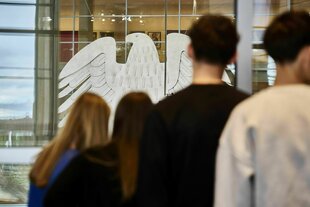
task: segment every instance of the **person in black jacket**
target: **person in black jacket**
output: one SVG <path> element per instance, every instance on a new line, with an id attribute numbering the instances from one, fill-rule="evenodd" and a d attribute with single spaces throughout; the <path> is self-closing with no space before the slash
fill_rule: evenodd
<path id="1" fill-rule="evenodd" d="M 137 193 L 138 207 L 205 207 L 213 205 L 215 173 L 215 158 L 220 135 L 233 108 L 248 96 L 225 84 L 221 79 L 226 65 L 235 61 L 237 44 L 239 39 L 236 29 L 231 20 L 223 16 L 205 15 L 193 24 L 189 32 L 191 42 L 188 48 L 188 54 L 191 58 L 193 63 L 193 84 L 179 92 L 158 103 L 149 115 L 141 141 L 140 150 L 140 160 Z"/>
<path id="2" fill-rule="evenodd" d="M 135 196 L 137 175 L 139 142 L 146 116 L 152 107 L 152 103 L 149 97 L 145 93 L 136 92 L 125 95 L 118 104 L 115 115 L 113 129 L 112 140 L 108 145 L 94 147 L 84 152 L 75 158 L 61 174 L 49 190 L 45 198 L 44 206 L 48 207 L 68 207 L 72 206 L 77 207 L 100 207 L 135 206 Z"/>

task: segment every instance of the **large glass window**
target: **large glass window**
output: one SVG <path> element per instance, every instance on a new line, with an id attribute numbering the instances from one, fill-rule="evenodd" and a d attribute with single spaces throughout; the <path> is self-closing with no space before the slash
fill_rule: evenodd
<path id="1" fill-rule="evenodd" d="M 204 13 L 213 12 L 220 13 L 235 19 L 233 0 L 225 0 L 220 3 L 215 0 L 204 1 L 200 0 L 191 1 L 183 0 L 158 0 L 154 1 L 142 0 L 72 0 L 62 1 L 40 0 L 0 0 L 0 87 L 0 196 L 0 203 L 27 203 L 28 181 L 27 177 L 30 167 L 30 159 L 40 149 L 36 149 L 26 153 L 29 148 L 22 147 L 41 147 L 56 134 L 58 121 L 63 119 L 64 114 L 58 112 L 58 108 L 69 96 L 58 99 L 58 75 L 70 59 L 82 49 L 98 38 L 109 36 L 114 38 L 116 42 L 116 59 L 118 64 L 126 64 L 133 44 L 126 42 L 126 36 L 133 33 L 143 33 L 149 37 L 154 45 L 160 64 L 166 65 L 167 42 L 165 37 L 171 33 L 186 33 L 193 21 L 197 20 Z M 233 69 L 230 74 L 233 81 Z"/>
<path id="2" fill-rule="evenodd" d="M 56 127 L 54 127 L 55 113 L 54 107 L 56 108 L 54 92 L 54 86 L 58 83 L 53 79 L 57 76 L 53 69 L 54 63 L 54 42 L 55 20 L 53 15 L 54 9 L 54 4 L 47 0 L 15 0 L 5 1 L 1 0 L 0 3 L 0 205 L 4 203 L 11 204 L 26 203 L 27 199 L 28 183 L 28 174 L 30 167 L 30 160 L 38 151 L 27 147 L 41 146 L 49 141 L 55 132 Z M 31 153 L 27 153 L 30 149 Z"/>
<path id="3" fill-rule="evenodd" d="M 133 43 L 126 42 L 126 36 L 135 33 L 142 33 L 150 38 L 159 62 L 165 71 L 165 75 L 170 72 L 167 64 L 168 46 L 167 36 L 172 33 L 186 34 L 192 23 L 205 13 L 218 13 L 229 17 L 232 21 L 236 21 L 235 4 L 241 1 L 229 0 L 115 0 L 65 0 L 61 1 L 43 0 L 0 0 L 0 203 L 26 203 L 27 185 L 27 175 L 30 168 L 29 159 L 39 150 L 37 149 L 26 155 L 25 151 L 30 149 L 22 147 L 40 147 L 48 142 L 55 134 L 58 128 L 58 122 L 63 120 L 66 111 L 62 112 L 58 109 L 77 89 L 72 90 L 68 95 L 60 98 L 58 94 L 62 89 L 58 89 L 59 81 L 59 74 L 72 57 L 95 40 L 104 37 L 112 37 L 116 42 L 115 53 L 117 64 L 126 64 L 133 49 Z M 263 49 L 262 40 L 265 29 L 274 16 L 287 9 L 306 9 L 310 12 L 310 2 L 302 0 L 254 0 L 254 19 L 252 36 L 253 56 L 252 72 L 253 93 L 274 84 L 275 77 L 275 64 Z M 232 64 L 225 70 L 233 86 L 234 85 L 235 75 L 235 68 Z M 162 77 L 157 81 L 166 86 L 166 90 L 162 89 L 162 95 L 167 95 L 171 92 L 167 88 L 168 77 Z M 131 80 L 124 78 L 121 82 L 127 86 L 134 82 L 140 83 L 139 79 Z M 152 87 L 156 79 L 142 84 Z M 240 73 L 244 70 L 250 71 L 250 68 L 241 68 Z M 12 159 L 16 154 L 25 155 Z M 155 70 L 146 73 L 153 73 Z"/>
<path id="4" fill-rule="evenodd" d="M 186 34 L 192 23 L 198 19 L 203 14 L 212 12 L 222 14 L 230 17 L 233 22 L 235 18 L 234 9 L 234 0 L 226 0 L 221 2 L 214 0 L 202 1 L 204 0 L 157 0 L 153 1 L 145 0 L 97 0 L 93 1 L 87 0 L 60 1 L 59 64 L 59 71 L 61 71 L 66 64 L 73 56 L 87 45 L 97 39 L 103 37 L 112 37 L 116 42 L 116 60 L 118 64 L 125 64 L 129 65 L 128 59 L 132 51 L 133 43 L 126 42 L 126 36 L 135 33 L 142 33 L 150 38 L 155 45 L 161 67 L 166 71 L 158 79 L 162 87 L 158 93 L 165 95 L 172 93 L 169 89 L 169 66 L 167 66 L 166 56 L 169 56 L 169 50 L 166 39 L 170 33 L 177 33 Z M 234 85 L 234 75 L 235 71 L 233 65 L 227 69 L 227 76 Z M 72 93 L 59 99 L 60 107 Z M 119 81 L 130 87 L 130 83 L 137 82 L 128 80 L 125 77 L 124 81 Z M 59 120 L 63 119 L 65 113 L 59 113 Z M 155 102 L 159 100 L 152 98 Z M 153 84 L 150 84 L 151 89 Z M 76 89 L 71 92 L 76 92 Z"/>

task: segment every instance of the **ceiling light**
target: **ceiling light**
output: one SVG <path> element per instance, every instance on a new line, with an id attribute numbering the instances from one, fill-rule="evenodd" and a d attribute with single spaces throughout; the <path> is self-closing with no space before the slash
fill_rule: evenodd
<path id="1" fill-rule="evenodd" d="M 52 18 L 48 16 L 49 17 L 42 17 L 42 19 L 44 22 L 48 22 L 52 21 Z"/>
<path id="2" fill-rule="evenodd" d="M 128 17 L 127 20 L 131 22 L 132 21 L 131 17 Z"/>
<path id="3" fill-rule="evenodd" d="M 115 19 L 111 19 L 112 23 L 113 22 L 117 21 Z"/>
<path id="4" fill-rule="evenodd" d="M 104 16 L 104 13 L 99 14 L 102 16 Z"/>
<path id="5" fill-rule="evenodd" d="M 143 20 L 138 21 L 142 24 L 143 22 Z"/>
<path id="6" fill-rule="evenodd" d="M 106 20 L 103 18 L 102 21 L 103 22 Z"/>

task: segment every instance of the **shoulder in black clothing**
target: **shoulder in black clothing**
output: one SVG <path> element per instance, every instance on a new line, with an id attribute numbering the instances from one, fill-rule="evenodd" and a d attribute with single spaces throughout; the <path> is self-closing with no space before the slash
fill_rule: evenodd
<path id="1" fill-rule="evenodd" d="M 124 202 L 122 199 L 122 195 L 120 183 L 117 173 L 115 160 L 116 154 L 115 145 L 112 143 L 106 146 L 100 146 L 91 148 L 83 152 L 75 158 L 61 174 L 49 190 L 45 198 L 45 207 L 67 207 L 71 206 L 88 207 L 113 207 L 134 206 L 133 201 L 128 201 Z"/>
<path id="2" fill-rule="evenodd" d="M 112 140 L 109 144 L 100 146 L 93 147 L 84 151 L 82 154 L 87 160 L 94 163 L 103 165 L 107 167 L 117 167 L 117 147 L 115 142 L 113 141 Z"/>
<path id="3" fill-rule="evenodd" d="M 236 105 L 249 96 L 232 87 L 222 84 L 223 85 L 192 85 L 158 103 L 150 114 L 146 123 L 141 141 L 140 150 L 139 177 L 137 192 L 137 201 L 139 207 L 188 207 L 213 206 L 215 159 L 220 135 L 231 112 Z"/>
<path id="4" fill-rule="evenodd" d="M 154 111 L 158 111 L 162 115 L 165 120 L 169 120 L 169 118 L 178 112 L 178 110 L 194 107 L 203 107 L 202 105 L 211 101 L 219 101 L 219 104 L 223 104 L 231 105 L 235 106 L 236 105 L 245 99 L 249 97 L 249 95 L 243 92 L 236 89 L 235 87 L 227 85 L 228 84 L 224 83 L 223 84 L 193 85 L 187 87 L 173 95 L 170 96 L 164 99 L 154 106 Z"/>

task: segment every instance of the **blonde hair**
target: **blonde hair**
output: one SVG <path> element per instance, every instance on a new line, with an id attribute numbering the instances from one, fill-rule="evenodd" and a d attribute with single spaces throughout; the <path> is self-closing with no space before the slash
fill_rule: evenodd
<path id="1" fill-rule="evenodd" d="M 81 151 L 92 146 L 106 144 L 108 141 L 108 123 L 110 112 L 109 106 L 107 104 L 100 96 L 90 93 L 85 93 L 79 97 L 72 107 L 65 125 L 59 133 L 39 154 L 36 161 L 33 166 L 29 176 L 32 183 L 39 187 L 43 187 L 46 186 L 54 168 L 60 157 L 64 152 L 73 146 L 78 150 Z"/>

